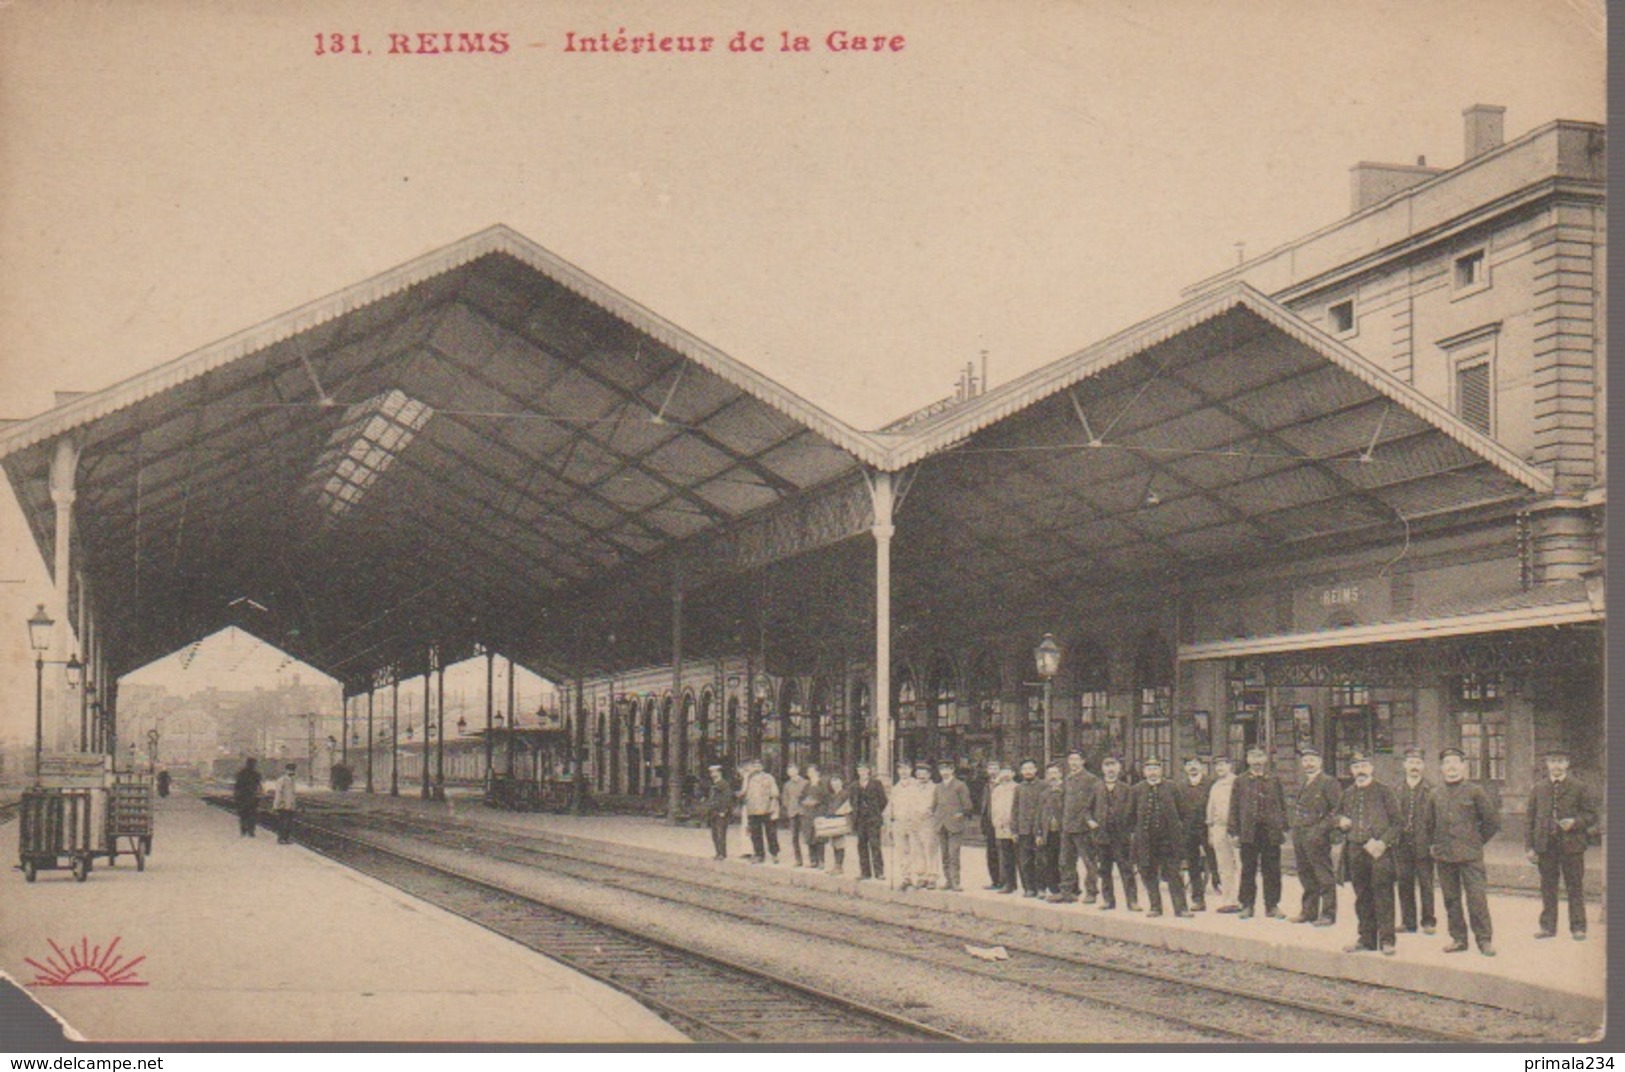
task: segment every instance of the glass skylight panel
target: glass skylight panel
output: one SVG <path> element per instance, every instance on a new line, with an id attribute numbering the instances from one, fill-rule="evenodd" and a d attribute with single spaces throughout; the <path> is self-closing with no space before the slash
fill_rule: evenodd
<path id="1" fill-rule="evenodd" d="M 331 436 L 317 463 L 311 484 L 320 488 L 318 496 L 321 505 L 333 519 L 339 517 L 359 502 L 363 495 L 411 442 L 433 414 L 433 408 L 397 389 L 390 389 L 364 402 L 349 407 L 339 427 Z"/>

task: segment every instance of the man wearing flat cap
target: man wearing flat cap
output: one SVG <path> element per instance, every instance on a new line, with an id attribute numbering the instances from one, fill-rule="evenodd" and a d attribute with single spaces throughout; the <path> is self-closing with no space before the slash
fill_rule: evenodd
<path id="1" fill-rule="evenodd" d="M 1584 896 L 1584 858 L 1588 833 L 1597 823 L 1597 800 L 1590 787 L 1569 774 L 1570 756 L 1566 748 L 1554 747 L 1545 752 L 1547 777 L 1536 784 L 1528 798 L 1526 848 L 1529 860 L 1539 866 L 1543 906 L 1536 938 L 1550 938 L 1556 935 L 1558 915 L 1558 886 L 1560 880 L 1567 887 L 1569 928 L 1574 940 L 1586 940 L 1587 918 Z"/>
<path id="2" fill-rule="evenodd" d="M 1468 950 L 1469 925 L 1483 955 L 1494 956 L 1492 925 L 1487 898 L 1483 846 L 1500 830 L 1499 813 L 1483 788 L 1466 779 L 1467 767 L 1463 750 L 1451 746 L 1440 751 L 1442 783 L 1429 797 L 1422 826 L 1438 875 L 1451 941 L 1443 951 L 1456 954 Z M 1465 917 L 1462 904 L 1463 896 L 1466 902 Z"/>
<path id="3" fill-rule="evenodd" d="M 720 861 L 727 858 L 726 842 L 727 832 L 732 816 L 734 795 L 731 787 L 723 776 L 723 766 L 716 764 L 708 766 L 710 781 L 705 802 L 705 815 L 712 839 L 715 859 Z"/>
<path id="4" fill-rule="evenodd" d="M 1425 764 L 1423 749 L 1413 746 L 1405 749 L 1403 763 L 1404 779 L 1396 788 L 1402 819 L 1401 839 L 1393 849 L 1399 909 L 1402 929 L 1408 933 L 1416 933 L 1419 921 L 1422 932 L 1429 935 L 1435 933 L 1436 925 L 1433 863 L 1421 829 L 1432 787 L 1423 777 Z"/>
<path id="5" fill-rule="evenodd" d="M 1402 823 L 1398 801 L 1392 789 L 1374 780 L 1374 764 L 1370 754 L 1356 750 L 1349 755 L 1349 768 L 1355 783 L 1342 794 L 1335 822 L 1345 833 L 1350 879 L 1355 891 L 1355 909 L 1358 922 L 1358 941 L 1345 952 L 1380 951 L 1384 956 L 1395 954 L 1394 915 L 1394 858 L 1389 849 L 1399 840 Z"/>
<path id="6" fill-rule="evenodd" d="M 1136 862 L 1147 893 L 1149 918 L 1163 915 L 1160 891 L 1161 882 L 1166 880 L 1175 915 L 1184 919 L 1193 916 L 1188 910 L 1180 869 L 1185 837 L 1184 804 L 1177 787 L 1163 780 L 1161 757 L 1149 756 L 1142 761 L 1143 780 L 1131 787 L 1130 818 Z"/>
<path id="7" fill-rule="evenodd" d="M 1300 765 L 1304 778 L 1292 807 L 1292 840 L 1302 894 L 1300 914 L 1291 921 L 1330 927 L 1336 920 L 1336 879 L 1332 864 L 1332 838 L 1342 791 L 1337 781 L 1323 772 L 1322 759 L 1317 749 L 1305 747 L 1300 753 Z"/>

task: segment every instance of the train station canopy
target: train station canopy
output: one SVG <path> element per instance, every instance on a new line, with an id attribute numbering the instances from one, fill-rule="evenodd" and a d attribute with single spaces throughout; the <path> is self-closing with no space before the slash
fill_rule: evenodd
<path id="1" fill-rule="evenodd" d="M 379 675 L 423 672 L 432 645 L 447 662 L 493 646 L 554 680 L 667 658 L 671 614 L 624 612 L 657 606 L 681 588 L 713 643 L 728 612 L 706 619 L 707 592 L 749 601 L 752 576 L 779 570 L 873 582 L 870 485 L 878 473 L 896 474 L 896 600 L 916 614 L 1010 613 L 1034 600 L 1049 606 L 1125 580 L 1215 569 L 1330 541 L 1389 540 L 1438 518 L 1549 495 L 1550 477 L 1258 293 L 1240 285 L 1205 296 L 975 398 L 879 433 L 858 430 L 500 225 L 111 387 L 0 428 L 0 457 L 47 563 L 55 555 L 51 463 L 61 436 L 77 443 L 72 561 L 89 589 L 115 673 L 127 672 L 231 624 L 362 690 Z"/>

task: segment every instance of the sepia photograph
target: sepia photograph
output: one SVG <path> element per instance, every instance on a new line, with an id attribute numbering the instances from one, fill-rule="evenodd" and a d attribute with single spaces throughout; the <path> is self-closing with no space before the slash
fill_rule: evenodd
<path id="1" fill-rule="evenodd" d="M 1046 0 L 761 2 L 24 0 L 0 6 L 0 989 L 0 1051 L 30 1053 L 520 1047 L 666 1051 L 1137 1048 L 1595 1052 L 1607 1030 L 1606 374 L 1607 24 L 1602 0 Z"/>

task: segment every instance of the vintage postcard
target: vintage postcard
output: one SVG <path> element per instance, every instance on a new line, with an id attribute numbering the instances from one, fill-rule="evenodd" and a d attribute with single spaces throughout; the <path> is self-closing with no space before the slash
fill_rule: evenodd
<path id="1" fill-rule="evenodd" d="M 25 0 L 0 7 L 0 680 L 1 989 L 16 1048 L 458 1044 L 721 1046 L 1519 1046 L 1597 1044 L 1605 1027 L 1606 8 L 1596 0 L 851 2 L 295 2 Z"/>

